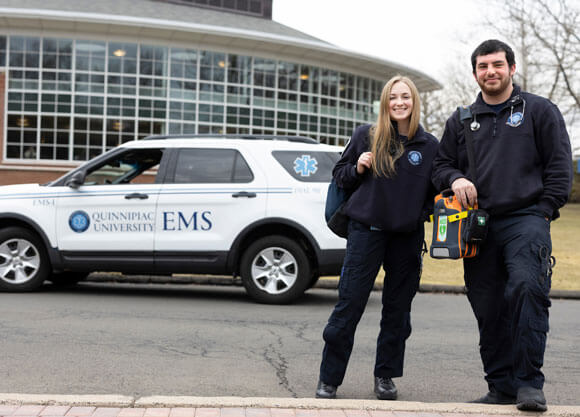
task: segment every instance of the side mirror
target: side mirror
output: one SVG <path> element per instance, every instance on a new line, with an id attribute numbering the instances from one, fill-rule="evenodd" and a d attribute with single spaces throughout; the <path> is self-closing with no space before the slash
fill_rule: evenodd
<path id="1" fill-rule="evenodd" d="M 82 170 L 74 173 L 65 183 L 65 185 L 69 187 L 74 189 L 78 189 L 84 182 L 86 176 L 86 172 Z"/>

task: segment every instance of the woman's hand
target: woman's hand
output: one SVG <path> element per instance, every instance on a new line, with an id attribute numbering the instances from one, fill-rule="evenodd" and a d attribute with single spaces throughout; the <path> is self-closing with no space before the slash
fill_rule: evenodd
<path id="1" fill-rule="evenodd" d="M 372 160 L 373 156 L 371 152 L 363 152 L 359 157 L 357 161 L 356 170 L 359 175 L 363 174 L 366 169 L 370 169 L 372 165 Z"/>

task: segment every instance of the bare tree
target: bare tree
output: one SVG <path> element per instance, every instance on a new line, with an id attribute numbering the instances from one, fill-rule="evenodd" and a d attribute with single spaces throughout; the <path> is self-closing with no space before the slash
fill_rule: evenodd
<path id="1" fill-rule="evenodd" d="M 448 65 L 445 74 L 447 74 L 442 80 L 444 85 L 443 89 L 421 94 L 422 110 L 423 114 L 422 123 L 426 131 L 431 133 L 440 138 L 444 130 L 445 124 L 448 118 L 458 106 L 471 104 L 474 100 L 478 92 L 478 87 L 471 73 L 471 69 L 465 56 L 457 55 L 455 59 Z"/>
<path id="2" fill-rule="evenodd" d="M 505 2 L 496 0 L 493 9 L 500 12 L 499 16 L 487 16 L 486 24 L 494 27 L 499 34 L 515 47 L 517 57 L 518 71 L 516 75 L 516 82 L 520 83 L 523 89 L 545 96 L 558 105 L 571 126 L 580 122 L 580 38 L 578 32 L 580 25 L 580 3 L 576 0 L 518 0 L 510 3 L 510 7 L 505 7 Z"/>
<path id="3" fill-rule="evenodd" d="M 517 68 L 515 80 L 524 90 L 547 97 L 559 106 L 567 122 L 576 152 L 580 153 L 580 39 L 578 31 L 580 27 L 580 2 L 576 0 L 515 0 L 508 5 L 502 0 L 494 0 L 481 3 L 481 14 L 484 18 L 481 29 L 493 29 L 499 39 L 503 39 L 515 49 Z M 423 123 L 424 127 L 440 137 L 446 119 L 457 105 L 472 103 L 478 90 L 471 74 L 472 69 L 450 65 L 442 90 L 422 95 L 422 100 L 424 111 Z M 468 57 L 462 56 L 453 62 L 465 62 Z M 469 43 L 463 38 L 463 43 Z"/>

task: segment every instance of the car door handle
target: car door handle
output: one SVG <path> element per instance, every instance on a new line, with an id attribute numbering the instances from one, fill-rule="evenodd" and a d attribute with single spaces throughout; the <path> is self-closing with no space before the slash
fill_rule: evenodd
<path id="1" fill-rule="evenodd" d="M 241 191 L 243 192 L 239 192 L 232 194 L 232 197 L 236 198 L 241 197 L 254 198 L 257 196 L 256 193 L 252 192 Z"/>
<path id="2" fill-rule="evenodd" d="M 125 195 L 125 199 L 139 199 L 141 200 L 148 199 L 148 195 L 147 194 L 137 193 L 133 193 Z"/>

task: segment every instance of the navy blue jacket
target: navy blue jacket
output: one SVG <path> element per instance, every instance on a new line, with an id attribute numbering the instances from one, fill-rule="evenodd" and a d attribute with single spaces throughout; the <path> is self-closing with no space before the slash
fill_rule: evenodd
<path id="1" fill-rule="evenodd" d="M 357 128 L 333 171 L 333 176 L 338 186 L 348 190 L 356 188 L 345 206 L 345 213 L 351 218 L 369 226 L 373 226 L 385 231 L 398 232 L 410 232 L 420 228 L 432 210 L 434 191 L 430 181 L 432 162 L 437 150 L 438 142 L 434 136 L 425 132 L 421 125 L 412 140 L 404 140 L 404 153 L 395 163 L 396 174 L 391 177 L 375 177 L 371 169 L 366 169 L 362 175 L 357 174 L 356 165 L 360 154 L 370 150 L 369 124 Z"/>
<path id="2" fill-rule="evenodd" d="M 500 112 L 496 114 L 483 100 L 480 93 L 471 107 L 472 114 L 480 125 L 479 130 L 472 132 L 476 175 L 476 185 L 479 207 L 493 214 L 501 214 L 536 204 L 539 212 L 550 218 L 558 218 L 558 210 L 567 201 L 571 188 L 573 172 L 570 143 L 563 118 L 557 107 L 547 99 L 523 91 L 515 84 L 514 91 Z M 447 121 L 437 156 L 433 164 L 433 183 L 438 190 L 449 188 L 455 179 L 463 177 L 470 179 L 463 125 L 456 110 Z"/>

